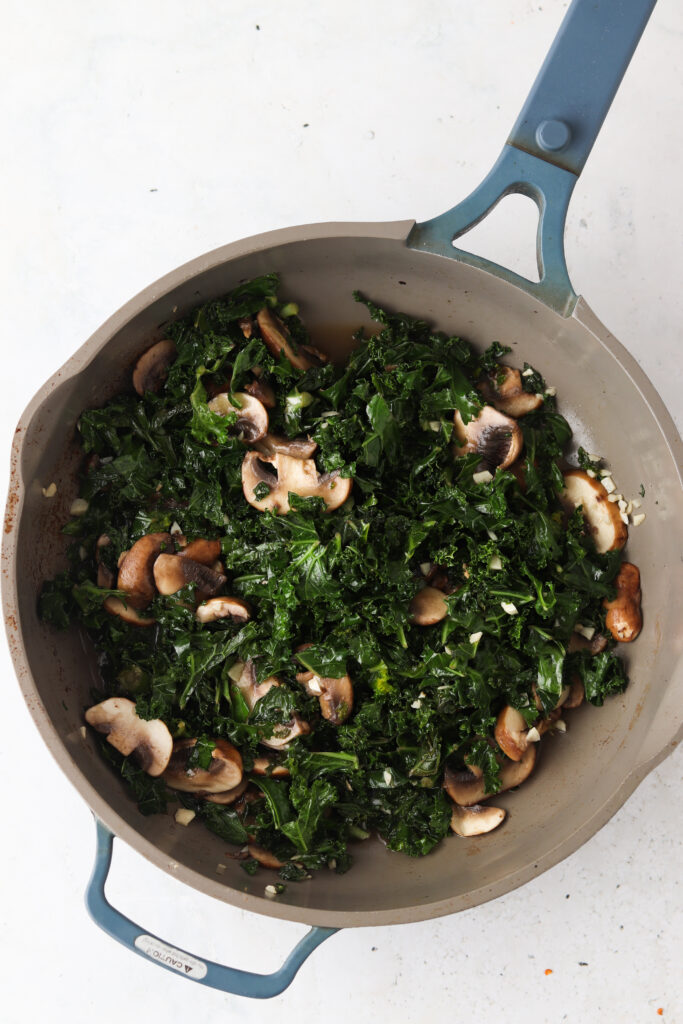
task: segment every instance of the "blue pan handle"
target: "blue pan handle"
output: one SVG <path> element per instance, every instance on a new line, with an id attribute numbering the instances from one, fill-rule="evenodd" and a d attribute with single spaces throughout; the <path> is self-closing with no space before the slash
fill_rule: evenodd
<path id="1" fill-rule="evenodd" d="M 651 13 L 657 0 L 573 0 L 552 46 L 500 156 L 482 183 L 463 201 L 440 216 L 414 226 L 408 239 L 409 247 L 453 258 L 487 271 L 519 287 L 564 316 L 571 315 L 577 300 L 567 270 L 564 249 L 564 229 L 569 199 Z M 515 192 L 530 197 L 538 206 L 537 259 L 539 282 L 533 282 L 499 265 L 455 247 L 453 242 L 485 218 L 503 197 Z"/>
<path id="2" fill-rule="evenodd" d="M 156 936 L 149 933 L 111 906 L 103 892 L 111 864 L 114 835 L 96 818 L 97 844 L 95 864 L 86 892 L 86 906 L 93 920 L 103 931 L 138 955 L 146 957 L 164 968 L 203 985 L 225 992 L 253 998 L 268 998 L 278 995 L 290 985 L 299 969 L 315 948 L 338 930 L 331 928 L 312 928 L 295 947 L 279 970 L 269 975 L 261 975 L 224 966 L 209 960 L 199 958 L 170 945 Z"/>

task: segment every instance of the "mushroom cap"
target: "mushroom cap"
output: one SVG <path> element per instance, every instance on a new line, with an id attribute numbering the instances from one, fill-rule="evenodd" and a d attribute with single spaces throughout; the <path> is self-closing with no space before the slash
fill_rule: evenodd
<path id="1" fill-rule="evenodd" d="M 255 844 L 249 843 L 248 848 L 249 855 L 254 859 L 257 860 L 260 865 L 267 868 L 276 869 L 283 867 L 283 862 L 278 859 L 273 853 Z"/>
<path id="2" fill-rule="evenodd" d="M 564 474 L 564 489 L 560 494 L 560 499 L 565 508 L 572 510 L 582 505 L 583 516 L 589 531 L 593 537 L 596 549 L 600 553 L 622 548 L 626 543 L 628 536 L 627 528 L 622 519 L 617 503 L 608 501 L 608 492 L 598 479 L 589 477 L 587 473 L 580 469 L 572 469 Z"/>
<path id="3" fill-rule="evenodd" d="M 165 771 L 171 757 L 173 748 L 173 739 L 165 723 L 159 719 L 143 720 L 137 716 L 135 702 L 126 698 L 113 697 L 106 700 L 88 709 L 85 713 L 85 721 L 99 732 L 105 734 L 108 742 L 116 749 L 125 756 L 133 755 L 145 772 L 151 776 L 158 777 Z"/>
<path id="4" fill-rule="evenodd" d="M 499 363 L 495 371 L 483 380 L 480 385 L 480 389 L 487 402 L 493 405 L 499 411 L 514 418 L 519 418 L 537 409 L 543 405 L 543 395 L 528 392 L 523 389 L 521 375 L 519 370 Z"/>
<path id="5" fill-rule="evenodd" d="M 201 563 L 180 555 L 172 555 L 162 554 L 157 557 L 153 567 L 153 576 L 159 593 L 163 595 L 170 595 L 176 593 L 185 586 L 191 583 L 196 583 L 198 594 L 212 596 L 226 583 L 226 577 Z"/>
<path id="6" fill-rule="evenodd" d="M 221 416 L 225 416 L 231 413 L 237 413 L 237 420 L 235 424 L 235 430 L 240 439 L 251 443 L 264 437 L 268 429 L 268 413 L 261 401 L 251 395 L 244 392 L 235 393 L 234 397 L 240 402 L 239 406 L 234 404 L 229 393 L 224 392 L 217 395 L 208 403 L 208 408 L 214 413 Z"/>
<path id="7" fill-rule="evenodd" d="M 446 597 L 442 591 L 432 586 L 426 586 L 415 595 L 410 603 L 409 610 L 412 620 L 417 625 L 424 626 L 433 625 L 443 620 L 449 612 Z"/>
<path id="8" fill-rule="evenodd" d="M 196 767 L 187 771 L 186 766 L 190 752 L 196 743 L 196 739 L 188 739 L 177 741 L 173 744 L 173 751 L 163 776 L 166 783 L 170 788 L 181 791 L 199 793 L 224 793 L 237 787 L 242 780 L 243 774 L 242 760 L 238 750 L 225 739 L 215 739 L 215 746 L 212 751 L 210 764 L 208 769 Z"/>
<path id="9" fill-rule="evenodd" d="M 456 456 L 462 456 L 474 452 L 479 453 L 487 469 L 492 471 L 496 468 L 506 469 L 514 463 L 522 450 L 523 438 L 521 430 L 516 421 L 489 405 L 485 405 L 477 417 L 472 419 L 466 425 L 457 409 L 454 415 L 455 435 L 458 443 L 454 449 Z"/>
<path id="10" fill-rule="evenodd" d="M 465 807 L 454 804 L 450 824 L 453 831 L 461 837 L 469 837 L 488 833 L 500 825 L 506 817 L 506 810 L 488 805 L 483 806 L 478 804 Z"/>
<path id="11" fill-rule="evenodd" d="M 264 455 L 284 454 L 301 459 L 310 459 L 318 448 L 317 443 L 308 438 L 301 438 L 289 439 L 280 435 L 268 433 L 253 446 Z"/>
<path id="12" fill-rule="evenodd" d="M 177 356 L 177 350 L 175 344 L 170 339 L 164 339 L 154 344 L 139 357 L 133 372 L 133 385 L 136 391 L 140 396 L 144 396 L 145 392 L 157 392 L 165 382 L 170 366 Z"/>
<path id="13" fill-rule="evenodd" d="M 103 607 L 109 614 L 116 615 L 128 624 L 141 627 L 148 627 L 154 625 L 156 621 L 153 617 L 144 616 L 140 615 L 136 609 L 126 604 L 119 598 L 110 595 L 104 600 Z"/>
<path id="14" fill-rule="evenodd" d="M 247 622 L 251 617 L 251 611 L 249 605 L 242 599 L 226 596 L 212 598 L 200 604 L 195 613 L 198 620 L 204 623 L 208 623 L 224 618 L 229 618 L 239 622 Z"/>
<path id="15" fill-rule="evenodd" d="M 154 565 L 160 553 L 166 548 L 172 548 L 172 538 L 169 533 L 161 532 L 145 535 L 135 542 L 120 562 L 117 585 L 117 589 L 124 591 L 127 596 L 126 603 L 136 609 L 145 608 L 153 599 L 155 595 Z"/>
<path id="16" fill-rule="evenodd" d="M 270 352 L 277 359 L 282 351 L 293 367 L 302 370 L 307 370 L 314 366 L 320 366 L 327 362 L 327 357 L 312 346 L 306 345 L 297 345 L 296 350 L 289 331 L 279 318 L 269 308 L 265 307 L 258 312 L 256 317 L 263 341 Z"/>
<path id="17" fill-rule="evenodd" d="M 607 612 L 606 619 L 606 625 L 615 640 L 619 642 L 631 642 L 636 639 L 642 627 L 640 574 L 638 569 L 633 563 L 623 562 L 615 579 L 616 596 L 612 601 L 604 600 L 603 605 Z"/>
<path id="18" fill-rule="evenodd" d="M 180 556 L 189 558 L 204 565 L 212 566 L 221 556 L 221 542 L 217 539 L 211 540 L 204 538 L 198 538 L 188 543 L 178 552 Z"/>
<path id="19" fill-rule="evenodd" d="M 347 675 L 335 678 L 327 677 L 322 677 L 310 671 L 296 673 L 296 680 L 303 685 L 309 696 L 318 697 L 322 716 L 334 725 L 340 725 L 348 718 L 352 711 L 354 694 L 352 679 Z"/>
<path id="20" fill-rule="evenodd" d="M 236 801 L 245 791 L 249 783 L 248 778 L 244 777 L 237 785 L 230 789 L 223 792 L 215 793 L 202 793 L 196 794 L 209 802 L 224 805 L 229 805 Z"/>
<path id="21" fill-rule="evenodd" d="M 483 775 L 477 775 L 470 771 L 455 771 L 447 766 L 444 773 L 444 787 L 452 800 L 460 806 L 472 806 L 488 799 L 495 794 L 486 794 Z M 520 761 L 516 762 L 506 758 L 502 763 L 500 776 L 501 782 L 500 793 L 519 785 L 526 780 L 533 770 L 536 760 L 537 744 L 529 743 Z"/>
<path id="22" fill-rule="evenodd" d="M 314 460 L 298 458 L 280 453 L 269 456 L 250 450 L 242 463 L 242 481 L 245 498 L 254 507 L 261 511 L 274 510 L 284 515 L 290 510 L 288 494 L 292 492 L 302 497 L 321 497 L 325 502 L 328 511 L 334 510 L 347 500 L 353 485 L 353 479 L 341 477 L 337 471 L 320 475 Z M 270 488 L 269 493 L 259 500 L 255 497 L 254 490 L 261 483 L 266 483 Z"/>

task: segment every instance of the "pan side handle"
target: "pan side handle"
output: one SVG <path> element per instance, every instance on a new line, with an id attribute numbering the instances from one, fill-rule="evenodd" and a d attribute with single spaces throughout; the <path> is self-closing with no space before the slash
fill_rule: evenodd
<path id="1" fill-rule="evenodd" d="M 490 272 L 529 293 L 563 316 L 571 316 L 577 301 L 567 270 L 564 249 L 564 231 L 567 209 L 575 185 L 657 0 L 573 0 L 499 159 L 482 183 L 466 199 L 439 217 L 415 225 L 408 238 L 409 247 L 456 259 Z M 454 242 L 486 217 L 503 197 L 516 192 L 532 198 L 538 207 L 537 258 L 539 281 L 531 281 L 495 263 L 456 247 Z"/>
<path id="2" fill-rule="evenodd" d="M 111 863 L 114 835 L 96 818 L 97 844 L 95 864 L 86 892 L 86 906 L 94 922 L 110 936 L 130 950 L 155 962 L 160 966 L 200 984 L 225 992 L 252 998 L 269 998 L 279 994 L 290 985 L 302 964 L 320 943 L 335 933 L 338 929 L 313 927 L 295 947 L 279 970 L 269 975 L 262 975 L 231 968 L 190 954 L 147 932 L 112 906 L 105 896 L 104 889 Z"/>

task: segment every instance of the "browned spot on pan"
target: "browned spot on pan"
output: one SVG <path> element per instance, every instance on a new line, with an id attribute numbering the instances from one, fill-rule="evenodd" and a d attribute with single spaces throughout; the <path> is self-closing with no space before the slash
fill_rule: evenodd
<path id="1" fill-rule="evenodd" d="M 644 704 L 644 700 L 642 699 L 637 702 L 634 711 L 628 726 L 628 730 L 631 731 L 641 714 L 643 709 Z"/>
<path id="2" fill-rule="evenodd" d="M 7 501 L 4 523 L 4 532 L 7 534 L 11 532 L 13 528 L 19 499 L 19 494 L 16 485 L 11 485 Z"/>

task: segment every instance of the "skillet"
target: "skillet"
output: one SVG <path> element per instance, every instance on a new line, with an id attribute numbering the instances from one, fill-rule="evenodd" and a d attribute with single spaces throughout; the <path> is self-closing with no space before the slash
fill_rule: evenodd
<path id="1" fill-rule="evenodd" d="M 338 927 L 417 921 L 471 907 L 519 886 L 573 851 L 605 822 L 681 736 L 682 688 L 673 573 L 681 540 L 680 443 L 668 413 L 638 366 L 571 288 L 563 252 L 564 219 L 572 191 L 655 0 L 575 0 L 497 163 L 479 188 L 451 211 L 426 223 L 312 225 L 265 234 L 220 248 L 172 272 L 123 307 L 41 389 L 22 416 L 15 439 L 3 551 L 3 596 L 9 640 L 20 684 L 35 721 L 55 757 L 91 807 L 97 819 L 98 853 L 87 906 L 100 926 L 139 953 L 202 984 L 261 998 L 283 990 L 311 950 Z M 76 494 L 74 425 L 83 407 L 104 402 L 127 382 L 127 367 L 144 348 L 163 335 L 164 324 L 200 303 L 224 293 L 243 279 L 268 271 L 279 272 L 284 293 L 300 300 L 302 315 L 318 344 L 337 360 L 345 357 L 344 339 L 360 321 L 350 292 L 357 287 L 384 306 L 420 316 L 483 347 L 494 338 L 510 346 L 558 387 L 562 410 L 587 448 L 608 452 L 623 492 L 633 494 L 645 484 L 647 521 L 629 540 L 628 557 L 641 568 L 645 598 L 645 628 L 629 656 L 630 688 L 597 712 L 577 716 L 568 743 L 544 745 L 542 769 L 515 795 L 497 800 L 513 812 L 505 829 L 475 847 L 451 841 L 420 863 L 391 854 L 378 844 L 364 843 L 348 876 L 319 876 L 311 886 L 290 886 L 277 902 L 263 898 L 263 880 L 247 879 L 235 862 L 216 875 L 224 844 L 210 834 L 178 829 L 166 817 L 142 818 L 120 782 L 99 759 L 92 739 L 81 736 L 82 712 L 96 669 L 76 632 L 57 637 L 37 620 L 35 608 L 41 581 L 62 566 L 64 546 L 58 531 Z M 198 959 L 148 934 L 109 905 L 103 892 L 115 833 L 162 868 L 206 893 L 246 909 L 315 926 L 274 976 L 252 975 Z M 452 245 L 512 191 L 531 197 L 539 208 L 538 282 L 532 282 Z M 41 482 L 59 480 L 58 498 L 49 504 L 42 499 Z"/>

